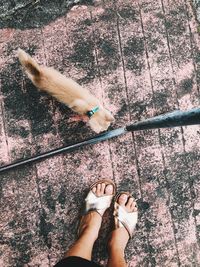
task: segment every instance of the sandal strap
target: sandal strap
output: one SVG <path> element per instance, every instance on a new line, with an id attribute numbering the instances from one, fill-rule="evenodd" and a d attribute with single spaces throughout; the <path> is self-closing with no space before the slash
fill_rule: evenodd
<path id="1" fill-rule="evenodd" d="M 89 212 L 94 210 L 96 211 L 102 216 L 106 209 L 110 207 L 113 197 L 113 195 L 107 195 L 99 197 L 98 197 L 91 191 L 90 191 L 87 196 L 85 200 L 85 214 Z"/>
<path id="2" fill-rule="evenodd" d="M 130 237 L 132 237 L 133 233 L 137 223 L 138 217 L 138 211 L 132 212 L 130 213 L 128 212 L 121 206 L 116 202 L 114 204 L 114 211 L 113 216 L 114 214 L 116 228 L 123 227 L 126 229 Z"/>

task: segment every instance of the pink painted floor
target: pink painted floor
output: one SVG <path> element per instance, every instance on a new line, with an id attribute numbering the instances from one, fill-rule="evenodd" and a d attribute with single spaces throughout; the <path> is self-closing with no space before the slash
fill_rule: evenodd
<path id="1" fill-rule="evenodd" d="M 104 103 L 115 115 L 116 121 L 112 128 L 120 127 L 131 121 L 136 121 L 177 109 L 184 110 L 199 106 L 200 58 L 200 46 L 197 23 L 189 0 L 164 0 L 94 1 L 94 5 L 76 5 L 63 15 L 43 26 L 30 29 L 4 28 L 0 29 L 0 161 L 1 165 L 89 137 L 95 135 L 83 123 L 68 123 L 69 117 L 74 114 L 66 107 L 45 94 L 38 92 L 23 73 L 16 57 L 16 51 L 19 46 L 32 54 L 39 62 L 56 68 L 66 75 L 73 78 L 86 87 Z M 200 181 L 199 177 L 200 161 L 200 126 L 192 126 L 180 128 L 143 131 L 121 137 L 79 150 L 70 154 L 64 154 L 46 160 L 39 163 L 2 174 L 0 180 L 0 267 L 39 266 L 53 266 L 63 255 L 76 238 L 77 226 L 84 197 L 90 184 L 100 178 L 109 178 L 114 180 L 119 190 L 130 190 L 138 200 L 139 212 L 139 223 L 133 239 L 129 242 L 126 252 L 126 257 L 130 267 L 137 266 L 150 266 L 169 267 L 180 266 L 195 267 L 200 266 Z M 94 249 L 94 260 L 105 266 L 107 258 L 106 241 L 112 224 L 111 211 L 105 217 L 102 231 Z"/>

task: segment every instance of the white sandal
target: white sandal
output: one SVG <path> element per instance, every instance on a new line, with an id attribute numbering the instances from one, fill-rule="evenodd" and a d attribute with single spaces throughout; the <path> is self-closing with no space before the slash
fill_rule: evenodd
<path id="1" fill-rule="evenodd" d="M 127 231 L 130 237 L 130 239 L 133 235 L 134 230 L 136 226 L 138 219 L 138 211 L 131 212 L 127 212 L 118 202 L 119 197 L 123 194 L 125 194 L 129 197 L 133 197 L 132 196 L 130 193 L 126 192 L 120 192 L 120 193 L 116 195 L 115 199 L 114 208 L 114 212 L 113 212 L 115 223 L 115 227 L 116 229 L 122 227 L 124 227 Z"/>
<path id="2" fill-rule="evenodd" d="M 80 235 L 80 233 L 82 225 L 82 220 L 84 217 L 84 215 L 86 215 L 90 212 L 95 211 L 102 217 L 104 213 L 111 205 L 113 198 L 116 193 L 116 186 L 112 180 L 107 179 L 103 179 L 94 183 L 90 186 L 90 190 L 86 198 L 85 199 L 85 206 L 83 212 L 83 216 L 81 219 L 79 224 L 78 235 Z M 92 190 L 96 185 L 104 183 L 105 183 L 106 187 L 108 185 L 112 185 L 113 187 L 113 194 L 111 195 L 104 195 L 99 197 L 95 195 L 96 194 L 92 192 Z"/>
<path id="3" fill-rule="evenodd" d="M 104 180 L 100 180 L 94 183 L 90 186 L 90 190 L 85 200 L 85 207 L 84 214 L 86 214 L 92 211 L 95 211 L 99 213 L 101 217 L 102 215 L 103 217 L 104 212 L 109 208 L 112 202 L 114 196 L 116 192 L 116 187 L 113 181 L 108 179 L 102 179 Z M 112 185 L 113 187 L 113 194 L 111 195 L 104 195 L 99 197 L 95 195 L 96 194 L 92 192 L 92 190 L 96 185 L 104 183 L 105 183 L 106 187 L 108 185 Z"/>

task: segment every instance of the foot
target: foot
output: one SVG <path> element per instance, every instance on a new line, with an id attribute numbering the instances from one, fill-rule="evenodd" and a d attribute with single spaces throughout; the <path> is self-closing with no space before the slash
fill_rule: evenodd
<path id="1" fill-rule="evenodd" d="M 101 227 L 102 218 L 100 214 L 99 213 L 95 211 L 92 211 L 82 217 L 80 225 L 80 236 L 82 236 L 84 234 L 88 234 L 89 238 L 95 240 L 97 239 L 100 227 Z M 114 191 L 113 185 L 111 184 L 106 185 L 104 182 L 96 184 L 92 189 L 92 192 L 98 197 L 100 197 L 106 195 L 112 195 Z"/>
<path id="2" fill-rule="evenodd" d="M 120 254 L 120 252 L 124 254 L 124 251 L 129 239 L 129 235 L 127 231 L 124 227 L 117 228 L 116 224 L 115 227 L 116 229 L 111 233 L 111 237 L 109 242 L 108 244 L 108 248 L 110 252 L 114 251 L 116 252 L 117 250 Z M 121 194 L 118 199 L 118 204 L 124 208 L 127 212 L 133 212 L 137 211 L 136 202 L 134 199 L 135 198 L 129 197 L 129 196 L 125 194 Z"/>

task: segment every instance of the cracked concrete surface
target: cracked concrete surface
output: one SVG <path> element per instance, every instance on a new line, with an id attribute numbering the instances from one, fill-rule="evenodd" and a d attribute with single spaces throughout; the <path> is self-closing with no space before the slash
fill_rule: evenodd
<path id="1" fill-rule="evenodd" d="M 200 1 L 198 0 L 192 0 L 194 11 L 195 16 L 196 14 L 196 19 L 197 19 L 199 23 L 200 21 Z"/>
<path id="2" fill-rule="evenodd" d="M 8 0 L 10 1 L 5 0 L 1 0 L 0 13 L 0 28 L 10 27 L 19 29 L 32 28 L 39 27 L 50 22 L 50 21 L 54 20 L 58 17 L 65 14 L 69 9 L 75 5 L 87 3 L 88 4 L 93 4 L 93 0 L 69 0 L 57 1 L 49 0 L 51 1 L 39 0 Z"/>

